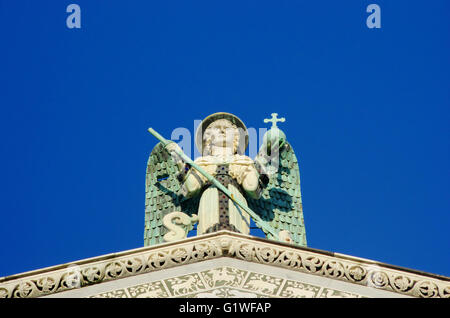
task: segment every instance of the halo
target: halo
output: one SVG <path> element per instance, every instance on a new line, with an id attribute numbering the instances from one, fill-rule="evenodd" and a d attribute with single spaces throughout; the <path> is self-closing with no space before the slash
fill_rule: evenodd
<path id="1" fill-rule="evenodd" d="M 205 118 L 200 124 L 197 129 L 195 141 L 197 149 L 203 154 L 203 134 L 206 129 L 209 125 L 215 121 L 222 119 L 226 119 L 228 120 L 239 128 L 240 136 L 241 139 L 239 143 L 238 152 L 240 154 L 244 154 L 246 149 L 248 145 L 248 132 L 246 127 L 244 123 L 236 116 L 232 114 L 224 112 L 220 112 L 209 115 Z M 241 142 L 244 137 L 244 143 Z"/>

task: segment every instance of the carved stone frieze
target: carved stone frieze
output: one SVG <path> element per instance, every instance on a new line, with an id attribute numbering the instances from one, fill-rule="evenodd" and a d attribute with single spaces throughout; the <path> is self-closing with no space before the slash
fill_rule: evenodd
<path id="1" fill-rule="evenodd" d="M 279 277 L 231 267 L 227 266 L 214 268 L 197 273 L 193 273 L 138 285 L 106 292 L 90 296 L 92 298 L 163 298 L 172 297 L 195 298 L 266 298 L 270 297 L 295 298 L 329 298 L 359 297 L 361 296 L 334 289 L 322 287 L 286 279 Z"/>
<path id="2" fill-rule="evenodd" d="M 450 278 L 395 267 L 363 259 L 290 245 L 226 231 L 221 231 L 174 242 L 117 253 L 11 276 L 0 278 L 0 298 L 26 298 L 43 296 L 123 278 L 218 258 L 225 257 L 287 269 L 294 271 L 323 277 L 415 297 L 435 297 L 450 298 Z M 101 294 L 95 297 L 195 297 L 200 294 L 204 297 L 246 297 L 337 297 L 355 297 L 350 292 L 320 289 L 320 295 L 318 287 L 298 282 L 290 281 L 257 273 L 244 272 L 236 269 L 224 267 L 200 273 L 176 277 L 151 285 L 136 286 L 132 289 Z"/>

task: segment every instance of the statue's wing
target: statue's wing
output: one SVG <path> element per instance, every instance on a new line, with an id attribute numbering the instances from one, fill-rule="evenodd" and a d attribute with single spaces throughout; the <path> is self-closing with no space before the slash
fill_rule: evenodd
<path id="1" fill-rule="evenodd" d="M 148 159 L 146 175 L 145 219 L 144 242 L 145 246 L 158 244 L 164 242 L 163 237 L 168 231 L 163 224 L 163 220 L 164 216 L 171 212 L 180 211 L 190 215 L 195 214 L 198 208 L 198 199 L 191 199 L 182 201 L 183 197 L 178 195 L 181 185 L 177 178 L 179 170 L 171 156 L 164 148 L 163 144 L 159 143 L 153 149 Z"/>
<path id="2" fill-rule="evenodd" d="M 280 150 L 279 157 L 279 168 L 277 172 L 269 176 L 269 182 L 262 192 L 260 199 L 248 199 L 249 206 L 265 221 L 269 223 L 274 228 L 280 231 L 285 230 L 289 231 L 295 244 L 302 246 L 307 246 L 302 206 L 300 183 L 300 176 L 298 162 L 294 152 L 290 144 L 286 141 Z M 261 171 L 266 171 L 270 170 L 265 164 L 264 149 L 261 149 L 258 155 L 255 159 L 257 169 Z M 272 238 L 272 234 L 265 232 L 268 239 Z"/>

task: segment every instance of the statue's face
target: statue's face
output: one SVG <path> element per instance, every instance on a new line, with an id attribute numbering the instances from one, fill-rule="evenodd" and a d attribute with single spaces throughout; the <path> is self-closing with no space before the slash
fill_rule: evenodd
<path id="1" fill-rule="evenodd" d="M 210 142 L 214 146 L 232 148 L 234 145 L 235 136 L 238 132 L 236 128 L 232 124 L 231 122 L 225 119 L 221 119 L 211 123 L 205 131 L 203 136 L 203 140 Z"/>

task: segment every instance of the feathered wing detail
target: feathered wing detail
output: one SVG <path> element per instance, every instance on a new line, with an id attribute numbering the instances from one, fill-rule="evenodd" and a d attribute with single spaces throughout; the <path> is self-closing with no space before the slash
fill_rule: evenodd
<path id="1" fill-rule="evenodd" d="M 298 162 L 294 152 L 289 143 L 285 141 L 285 144 L 281 147 L 279 155 L 279 168 L 277 172 L 270 176 L 269 182 L 262 192 L 260 199 L 248 199 L 249 207 L 262 218 L 262 220 L 267 222 L 274 228 L 278 230 L 288 230 L 291 234 L 294 244 L 302 246 L 307 246 L 305 228 L 303 215 L 300 182 L 300 176 Z M 264 149 L 262 148 L 255 159 L 256 165 L 258 169 L 267 171 L 268 167 L 264 166 Z M 272 239 L 272 234 L 265 232 L 267 238 Z"/>
<path id="2" fill-rule="evenodd" d="M 169 153 L 165 150 L 162 144 L 158 143 L 153 149 L 149 157 L 147 165 L 146 176 L 145 217 L 144 242 L 144 246 L 155 245 L 164 242 L 163 237 L 168 231 L 163 224 L 163 217 L 169 213 L 175 211 L 182 211 L 190 216 L 196 213 L 198 208 L 198 198 L 189 199 L 182 202 L 183 197 L 178 195 L 181 186 L 176 176 L 179 170 Z"/>

